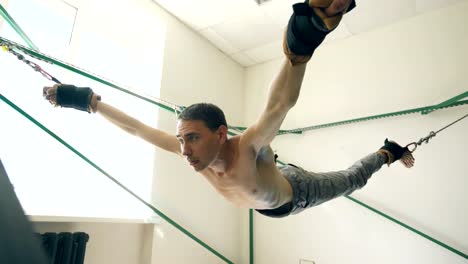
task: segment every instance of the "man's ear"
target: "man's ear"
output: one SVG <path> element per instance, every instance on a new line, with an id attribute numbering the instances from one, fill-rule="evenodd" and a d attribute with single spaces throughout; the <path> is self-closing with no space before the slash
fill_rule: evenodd
<path id="1" fill-rule="evenodd" d="M 227 130 L 228 130 L 226 126 L 225 125 L 221 125 L 218 129 L 218 134 L 222 144 L 223 143 L 227 140 Z"/>

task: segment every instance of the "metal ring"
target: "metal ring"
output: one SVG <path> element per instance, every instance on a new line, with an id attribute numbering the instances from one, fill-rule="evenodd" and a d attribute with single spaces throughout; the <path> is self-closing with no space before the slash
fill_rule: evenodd
<path id="1" fill-rule="evenodd" d="M 410 153 L 412 153 L 417 149 L 417 145 L 419 145 L 415 142 L 413 142 L 409 144 L 406 146 L 406 149 L 407 147 Z M 409 148 L 411 146 L 413 145 L 415 147 L 412 149 Z"/>

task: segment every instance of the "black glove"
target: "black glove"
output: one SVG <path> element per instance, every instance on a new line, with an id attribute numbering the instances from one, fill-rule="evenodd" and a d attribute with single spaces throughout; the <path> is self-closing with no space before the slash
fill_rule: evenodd
<path id="1" fill-rule="evenodd" d="M 92 95 L 93 93 L 92 89 L 88 88 L 77 87 L 73 85 L 62 85 L 57 88 L 57 92 L 56 96 L 57 104 L 64 107 L 74 108 L 83 111 L 89 112 L 89 105 L 91 102 Z"/>
<path id="2" fill-rule="evenodd" d="M 100 96 L 93 93 L 93 89 L 86 87 L 77 87 L 73 85 L 67 85 L 61 84 L 59 85 L 55 85 L 52 87 L 44 87 L 43 91 L 43 95 L 45 99 L 55 106 L 59 106 L 76 109 L 90 113 L 92 112 L 96 112 L 96 100 L 99 101 L 100 100 Z"/>
<path id="3" fill-rule="evenodd" d="M 385 139 L 384 146 L 381 147 L 378 152 L 386 154 L 388 158 L 387 163 L 389 165 L 402 157 L 405 152 L 410 152 L 408 148 L 406 147 L 402 147 L 396 143 L 392 141 L 388 141 L 388 139 Z"/>

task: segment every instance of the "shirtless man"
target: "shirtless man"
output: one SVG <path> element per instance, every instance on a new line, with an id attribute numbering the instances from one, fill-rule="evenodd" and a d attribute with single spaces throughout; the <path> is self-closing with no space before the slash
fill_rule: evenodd
<path id="1" fill-rule="evenodd" d="M 80 88 L 70 85 L 58 85 L 44 88 L 44 97 L 55 105 L 101 114 L 107 119 L 129 133 L 140 137 L 158 147 L 183 157 L 195 171 L 203 175 L 221 195 L 238 206 L 256 209 L 259 213 L 272 217 L 282 217 L 300 212 L 307 208 L 349 193 L 364 186 L 371 175 L 385 163 L 389 165 L 399 158 L 406 167 L 412 167 L 414 160 L 409 150 L 387 140 L 381 149 L 363 158 L 346 170 L 334 172 L 316 173 L 306 171 L 293 165 L 288 165 L 278 168 L 270 144 L 275 137 L 287 113 L 295 104 L 298 98 L 307 62 L 328 33 L 336 27 L 344 13 L 355 7 L 354 0 L 308 0 L 293 6 L 294 12 L 289 22 L 284 39 L 284 50 L 286 57 L 279 72 L 271 84 L 266 106 L 259 119 L 241 135 L 227 138 L 227 125 L 223 111 L 214 105 L 204 103 L 188 106 L 178 117 L 176 136 L 148 126 L 106 103 L 89 88 Z"/>

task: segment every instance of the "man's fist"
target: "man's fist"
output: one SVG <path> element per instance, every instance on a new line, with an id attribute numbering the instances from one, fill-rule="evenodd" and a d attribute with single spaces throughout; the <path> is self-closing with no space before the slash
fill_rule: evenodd
<path id="1" fill-rule="evenodd" d="M 52 105 L 76 109 L 90 113 L 93 112 L 93 113 L 97 111 L 97 104 L 101 97 L 93 92 L 91 88 L 85 87 L 78 87 L 71 85 L 57 84 L 51 87 L 43 87 L 43 97 L 51 103 Z"/>

